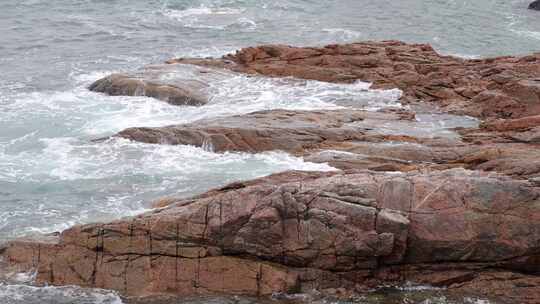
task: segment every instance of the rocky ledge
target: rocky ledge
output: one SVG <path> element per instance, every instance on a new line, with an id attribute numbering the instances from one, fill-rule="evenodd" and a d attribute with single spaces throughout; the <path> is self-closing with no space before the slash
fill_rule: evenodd
<path id="1" fill-rule="evenodd" d="M 334 45 L 317 48 L 294 47 L 282 45 L 269 45 L 242 49 L 234 54 L 225 56 L 221 59 L 173 59 L 167 63 L 183 63 L 202 66 L 224 68 L 243 73 L 282 77 L 286 76 L 330 82 L 347 83 L 359 80 L 373 83 L 374 88 L 398 88 L 403 91 L 402 102 L 407 103 L 419 100 L 438 104 L 447 111 L 479 117 L 515 118 L 540 114 L 540 53 L 522 57 L 513 57 L 509 56 L 484 59 L 465 59 L 438 54 L 429 44 L 408 44 L 397 41 L 384 41 Z"/>
<path id="2" fill-rule="evenodd" d="M 535 303 L 540 297 L 540 278 L 533 275 L 540 270 L 540 189 L 529 182 L 515 180 L 501 175 L 456 169 L 429 173 L 378 173 L 371 171 L 351 173 L 321 173 L 287 172 L 248 182 L 235 183 L 190 199 L 168 201 L 169 205 L 140 216 L 109 223 L 77 226 L 62 232 L 58 240 L 46 243 L 17 241 L 4 248 L 5 259 L 23 269 L 37 268 L 37 282 L 59 285 L 71 284 L 114 289 L 129 295 L 145 295 L 155 293 L 172 293 L 184 295 L 220 293 L 258 295 L 344 288 L 351 290 L 364 290 L 385 283 L 400 283 L 411 281 L 462 290 L 480 291 L 503 299 Z"/>
<path id="3" fill-rule="evenodd" d="M 285 76 L 331 82 L 371 81 L 376 88 L 398 88 L 404 91 L 400 101 L 408 107 L 389 107 L 374 111 L 358 108 L 311 111 L 271 110 L 154 128 L 129 128 L 113 136 L 154 144 L 187 144 L 218 152 L 262 152 L 280 149 L 313 162 L 328 163 L 339 170 L 331 172 L 285 172 L 251 181 L 237 182 L 191 198 L 166 198 L 155 203 L 156 209 L 145 214 L 112 222 L 77 226 L 43 240 L 14 240 L 0 249 L 4 265 L 9 272 L 37 270 L 37 283 L 59 285 L 71 284 L 117 290 L 128 296 L 238 294 L 256 296 L 317 290 L 330 293 L 340 289 L 355 294 L 378 286 L 411 282 L 439 286 L 467 294 L 477 294 L 506 303 L 540 303 L 540 81 L 540 55 L 471 60 L 439 55 L 430 46 L 389 41 L 310 48 L 267 46 L 246 49 L 220 59 L 175 59 L 134 73 L 110 76 L 93 84 L 91 89 L 115 95 L 145 95 L 182 105 L 204 104 L 208 99 L 206 87 L 235 73 Z"/>
<path id="4" fill-rule="evenodd" d="M 209 82 L 223 76 L 193 66 L 224 69 L 242 73 L 279 77 L 291 76 L 298 78 L 337 83 L 350 83 L 358 80 L 373 83 L 373 88 L 399 88 L 404 92 L 400 102 L 407 103 L 418 101 L 432 102 L 442 106 L 445 111 L 485 118 L 518 118 L 530 115 L 540 114 L 540 53 L 522 57 L 509 56 L 485 59 L 465 59 L 438 54 L 429 44 L 408 44 L 397 41 L 367 42 L 313 48 L 270 45 L 247 48 L 219 59 L 202 59 L 184 58 L 168 60 L 169 65 L 155 65 L 134 73 L 112 75 L 91 85 L 90 90 L 116 95 L 141 95 L 153 97 L 177 104 L 197 105 L 206 103 L 200 96 L 201 84 L 193 81 L 194 74 L 204 74 Z M 182 73 L 174 73 L 174 66 L 178 63 L 185 64 Z"/>

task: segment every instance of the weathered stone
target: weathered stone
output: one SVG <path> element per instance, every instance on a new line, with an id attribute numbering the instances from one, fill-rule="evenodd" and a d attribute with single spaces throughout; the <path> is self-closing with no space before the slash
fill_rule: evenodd
<path id="1" fill-rule="evenodd" d="M 281 150 L 289 152 L 299 152 L 325 144 L 355 140 L 371 137 L 368 133 L 373 134 L 369 126 L 354 126 L 354 122 L 360 121 L 368 117 L 376 123 L 384 121 L 398 121 L 405 116 L 401 113 L 380 113 L 355 110 L 319 111 L 302 111 L 273 110 L 256 112 L 244 115 L 202 120 L 190 124 L 153 128 L 131 128 L 118 133 L 117 136 L 137 141 L 149 143 L 179 145 L 177 144 L 192 145 L 206 148 L 216 152 L 231 151 L 259 152 L 273 150 Z"/>
<path id="2" fill-rule="evenodd" d="M 76 226 L 46 240 L 16 240 L 0 248 L 0 267 L 10 272 L 37 269 L 37 283 L 57 285 L 72 284 L 113 289 L 128 295 L 142 296 L 166 293 L 180 295 L 240 294 L 256 296 L 312 290 L 329 291 L 334 294 L 362 291 L 380 285 L 410 281 L 448 287 L 450 291 L 495 296 L 504 303 L 537 303 L 540 296 L 540 123 L 539 55 L 467 60 L 437 54 L 429 45 L 384 41 L 306 48 L 277 45 L 247 48 L 221 59 L 179 59 L 129 75 L 114 75 L 94 83 L 93 88 L 117 95 L 145 95 L 184 104 L 191 96 L 197 96 L 210 81 L 222 79 L 218 69 L 275 76 L 288 76 L 334 82 L 371 81 L 376 88 L 399 88 L 404 91 L 402 102 L 410 104 L 410 110 L 390 109 L 373 112 L 350 109 L 327 111 L 303 111 L 271 110 L 157 128 L 129 128 L 116 136 L 153 144 L 188 144 L 219 152 L 231 151 L 254 152 L 282 150 L 315 162 L 327 162 L 342 171 L 324 172 L 286 172 L 250 181 L 237 182 L 188 199 L 164 198 L 155 203 L 158 208 L 145 214 L 108 223 Z M 488 119 L 480 124 L 444 112 L 467 114 Z M 449 121 L 450 127 L 435 127 Z M 439 108 L 427 107 L 426 103 L 437 104 Z M 206 79 L 200 84 L 192 79 Z M 191 77 L 200 72 L 204 77 Z M 417 99 L 427 102 L 419 105 Z"/>
<path id="3" fill-rule="evenodd" d="M 206 78 L 214 80 L 218 76 L 210 77 L 206 75 L 207 69 L 203 69 L 190 66 L 184 66 L 177 68 L 179 66 L 163 65 L 147 66 L 144 70 L 132 73 L 122 74 L 114 74 L 98 80 L 91 84 L 89 88 L 92 91 L 104 93 L 114 96 L 146 96 L 158 99 L 174 105 L 187 105 L 194 106 L 203 105 L 208 102 L 208 98 L 204 92 L 204 90 L 209 84 L 194 78 L 205 79 L 204 77 L 196 77 L 203 72 Z"/>
<path id="4" fill-rule="evenodd" d="M 358 173 L 284 173 L 213 191 L 188 200 L 178 200 L 171 205 L 139 216 L 110 223 L 76 226 L 62 233 L 58 242 L 45 246 L 51 250 L 35 252 L 42 244 L 33 242 L 12 242 L 3 255 L 10 264 L 24 268 L 38 267 L 38 282 L 59 285 L 71 284 L 119 290 L 127 295 L 145 295 L 157 293 L 172 293 L 186 295 L 225 293 L 229 294 L 268 295 L 274 292 L 286 292 L 306 290 L 310 288 L 358 288 L 384 281 L 397 282 L 410 279 L 457 288 L 472 288 L 481 282 L 482 270 L 496 268 L 512 271 L 536 273 L 540 270 L 539 247 L 540 239 L 540 189 L 528 182 L 460 169 L 429 173 L 389 174 L 369 171 Z M 428 273 L 434 264 L 451 267 L 430 277 Z M 531 291 L 538 288 L 535 279 L 520 276 L 524 283 L 531 282 Z M 479 291 L 489 293 L 494 284 Z M 501 276 L 502 272 L 492 274 L 488 271 L 485 276 Z M 475 264 L 475 275 L 468 275 Z M 408 265 L 417 265 L 413 272 Z"/>
<path id="5" fill-rule="evenodd" d="M 180 63 L 223 68 L 239 72 L 281 77 L 290 76 L 300 78 L 331 82 L 352 82 L 357 80 L 372 82 L 375 88 L 400 88 L 404 93 L 401 101 L 405 103 L 418 100 L 436 103 L 452 111 L 479 117 L 515 118 L 532 115 L 540 114 L 537 80 L 540 76 L 540 69 L 537 63 L 539 58 L 538 54 L 522 57 L 505 57 L 469 60 L 437 54 L 431 46 L 424 44 L 408 44 L 398 41 L 384 41 L 380 42 L 366 42 L 338 45 L 330 45 L 318 48 L 271 45 L 246 48 L 219 59 L 191 59 L 181 58 L 168 61 L 168 63 Z"/>

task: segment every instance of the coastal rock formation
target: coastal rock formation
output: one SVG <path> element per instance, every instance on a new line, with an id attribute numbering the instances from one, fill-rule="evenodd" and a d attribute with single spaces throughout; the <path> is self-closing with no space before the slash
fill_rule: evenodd
<path id="1" fill-rule="evenodd" d="M 293 292 L 334 288 L 363 289 L 385 282 L 402 282 L 413 278 L 421 282 L 460 288 L 481 285 L 480 292 L 491 293 L 498 284 L 513 284 L 504 281 L 505 274 L 513 271 L 524 284 L 519 288 L 530 297 L 540 297 L 538 280 L 523 273 L 539 273 L 540 231 L 540 189 L 528 182 L 497 175 L 455 169 L 430 173 L 391 174 L 368 171 L 353 173 L 316 173 L 288 172 L 244 183 L 237 183 L 188 199 L 179 200 L 166 207 L 135 217 L 104 224 L 76 226 L 63 232 L 56 243 L 42 243 L 14 242 L 4 249 L 4 257 L 9 263 L 38 269 L 37 282 L 59 285 L 72 284 L 119 290 L 127 295 L 143 295 L 165 292 L 188 295 L 221 293 L 256 295 L 268 295 L 274 292 Z"/>
<path id="2" fill-rule="evenodd" d="M 119 74 L 100 79 L 90 86 L 90 90 L 116 95 L 144 95 L 182 105 L 204 104 L 206 100 L 200 95 L 205 83 L 224 78 L 223 69 L 243 73 L 279 77 L 291 76 L 298 78 L 340 83 L 350 83 L 358 80 L 373 83 L 373 88 L 386 89 L 399 88 L 404 92 L 400 102 L 409 103 L 418 101 L 435 103 L 450 112 L 484 118 L 517 118 L 540 114 L 540 53 L 517 58 L 509 56 L 484 59 L 465 59 L 438 54 L 429 44 L 409 44 L 398 41 L 378 42 L 367 42 L 319 47 L 295 47 L 283 45 L 269 45 L 246 48 L 219 59 L 200 59 L 184 58 L 169 60 L 167 65 L 150 66 L 136 73 Z M 193 81 L 203 77 L 203 83 Z"/>
<path id="3" fill-rule="evenodd" d="M 190 124 L 151 128 L 140 127 L 126 129 L 116 136 L 147 143 L 176 145 L 180 144 L 204 147 L 216 152 L 232 151 L 253 152 L 259 152 L 273 150 L 281 150 L 294 153 L 326 144 L 343 142 L 353 140 L 362 140 L 370 137 L 381 137 L 377 133 L 372 131 L 372 126 L 355 126 L 355 124 L 368 118 L 375 122 L 374 124 L 391 121 L 410 120 L 414 119 L 414 114 L 406 111 L 399 111 L 384 113 L 371 112 L 347 109 L 334 111 L 299 111 L 277 110 L 263 111 L 242 115 L 212 119 L 200 120 Z"/>
<path id="4" fill-rule="evenodd" d="M 342 170 L 357 169 L 368 169 L 378 171 L 409 171 L 421 169 L 445 169 L 457 167 L 499 172 L 518 177 L 531 179 L 540 178 L 540 161 L 538 115 L 517 119 L 493 120 L 475 128 L 447 129 L 429 128 L 415 119 L 415 113 L 405 110 L 389 110 L 378 112 L 346 109 L 327 111 L 304 111 L 270 110 L 235 116 L 199 121 L 189 124 L 150 128 L 140 127 L 127 129 L 115 135 L 132 140 L 156 144 L 188 144 L 219 152 L 231 151 L 252 153 L 276 150 L 280 150 L 302 156 L 308 161 L 329 164 Z M 434 119 L 459 119 L 432 113 Z M 473 120 L 461 122 L 468 126 L 476 125 Z"/>
<path id="5" fill-rule="evenodd" d="M 540 1 L 538 0 L 536 0 L 529 4 L 528 8 L 534 10 L 540 10 Z"/>
<path id="6" fill-rule="evenodd" d="M 216 152 L 259 152 L 282 150 L 312 162 L 327 163 L 340 170 L 329 172 L 304 172 L 290 171 L 250 181 L 237 182 L 188 199 L 171 197 L 157 201 L 152 212 L 111 222 L 77 226 L 42 240 L 15 240 L 0 248 L 0 268 L 11 272 L 37 270 L 37 283 L 59 285 L 71 284 L 117 290 L 128 296 L 238 294 L 256 296 L 316 290 L 332 293 L 337 290 L 357 293 L 385 284 L 401 284 L 408 281 L 446 287 L 451 291 L 479 294 L 507 303 L 540 303 L 540 80 L 540 55 L 471 60 L 439 55 L 428 45 L 387 41 L 305 48 L 276 45 L 248 48 L 220 59 L 175 59 L 164 65 L 151 66 L 132 74 L 112 75 L 93 84 L 90 89 L 114 95 L 146 95 L 177 104 L 205 103 L 208 86 L 234 72 L 347 83 L 359 80 L 372 82 L 375 88 L 400 88 L 403 92 L 401 101 L 408 106 L 369 111 L 351 108 L 313 111 L 270 110 L 154 128 L 140 127 L 126 129 L 113 136 L 151 144 L 192 145 Z M 460 115 L 472 115 L 484 121 Z"/>
<path id="7" fill-rule="evenodd" d="M 438 54 L 429 44 L 409 44 L 397 41 L 384 41 L 382 42 L 367 42 L 319 47 L 295 47 L 283 45 L 269 45 L 246 48 L 219 59 L 172 59 L 168 63 L 180 63 L 229 69 L 238 72 L 280 77 L 289 76 L 320 81 L 349 83 L 359 80 L 373 83 L 373 88 L 400 88 L 404 93 L 401 101 L 406 103 L 418 100 L 435 103 L 453 112 L 479 117 L 517 118 L 532 115 L 540 114 L 540 53 L 517 58 L 511 56 L 483 59 L 465 59 Z"/>
<path id="8" fill-rule="evenodd" d="M 143 68 L 145 69 L 133 73 L 121 74 L 113 74 L 97 81 L 90 85 L 89 90 L 104 93 L 114 96 L 146 96 L 155 98 L 169 103 L 175 105 L 185 105 L 196 106 L 205 104 L 209 101 L 204 91 L 208 85 L 206 82 L 195 80 L 194 74 L 203 74 L 206 69 L 197 68 L 193 66 L 189 67 L 185 67 L 178 71 L 174 66 L 158 65 L 154 65 Z"/>

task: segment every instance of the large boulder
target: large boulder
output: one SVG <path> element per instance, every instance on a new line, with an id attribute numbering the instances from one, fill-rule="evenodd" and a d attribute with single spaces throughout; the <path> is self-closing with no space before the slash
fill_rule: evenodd
<path id="1" fill-rule="evenodd" d="M 516 181 L 506 177 L 479 173 L 460 169 L 430 173 L 399 174 L 363 172 L 349 174 L 288 172 L 245 183 L 238 183 L 189 199 L 177 200 L 170 205 L 133 218 L 128 218 L 109 223 L 76 226 L 63 232 L 56 243 L 14 242 L 4 249 L 4 258 L 11 264 L 37 268 L 37 282 L 57 285 L 71 284 L 119 290 L 127 295 L 145 295 L 165 292 L 185 295 L 222 293 L 256 295 L 269 295 L 276 292 L 292 292 L 343 287 L 352 289 L 379 284 L 414 279 L 438 285 L 472 284 L 476 278 L 495 269 L 518 272 L 536 273 L 540 272 L 540 189 L 525 181 Z M 439 266 L 438 275 L 429 275 L 435 264 Z M 531 285 L 529 292 L 538 292 L 537 285 Z M 524 282 L 536 282 L 525 277 Z"/>

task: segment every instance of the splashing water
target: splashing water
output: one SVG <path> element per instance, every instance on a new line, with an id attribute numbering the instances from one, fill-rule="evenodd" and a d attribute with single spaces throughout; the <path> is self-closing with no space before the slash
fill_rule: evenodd
<path id="1" fill-rule="evenodd" d="M 150 201 L 164 195 L 190 195 L 239 179 L 248 179 L 288 169 L 331 170 L 327 165 L 307 163 L 299 158 L 278 152 L 253 155 L 238 153 L 215 154 L 206 149 L 183 146 L 170 147 L 141 144 L 118 139 L 97 143 L 89 141 L 134 126 L 157 126 L 190 122 L 200 119 L 277 108 L 310 110 L 356 107 L 374 110 L 383 107 L 398 107 L 399 90 L 373 91 L 364 83 L 341 85 L 290 79 L 269 79 L 230 74 L 212 83 L 208 90 L 212 102 L 202 107 L 177 107 L 145 97 L 111 97 L 90 92 L 85 88 L 93 81 L 110 73 L 130 71 L 147 64 L 156 64 L 173 57 L 220 56 L 241 47 L 264 43 L 314 45 L 361 40 L 398 39 L 413 42 L 432 43 L 440 52 L 470 57 L 527 53 L 538 49 L 540 25 L 537 13 L 526 11 L 526 1 L 450 1 L 386 0 L 317 2 L 305 0 L 234 0 L 70 1 L 23 0 L 3 2 L 0 12 L 0 186 L 0 242 L 23 235 L 61 230 L 78 223 L 105 220 L 136 214 L 147 209 Z M 14 284 L 0 286 L 0 303 L 120 303 L 116 295 L 105 292 L 85 291 L 48 287 L 43 289 Z M 437 127 L 427 116 L 426 125 Z M 445 117 L 445 121 L 454 122 L 454 117 Z"/>

